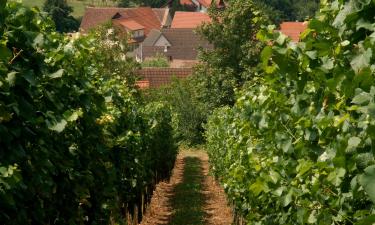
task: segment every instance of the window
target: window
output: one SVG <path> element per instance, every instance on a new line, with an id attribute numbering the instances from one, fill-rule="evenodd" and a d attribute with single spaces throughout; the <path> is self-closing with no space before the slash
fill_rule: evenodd
<path id="1" fill-rule="evenodd" d="M 142 37 L 144 36 L 144 31 L 142 30 L 137 30 L 132 32 L 132 36 L 133 38 Z"/>
<path id="2" fill-rule="evenodd" d="M 130 52 L 132 52 L 138 48 L 140 46 L 138 44 L 134 43 L 133 44 L 129 44 L 129 46 L 128 47 Z"/>

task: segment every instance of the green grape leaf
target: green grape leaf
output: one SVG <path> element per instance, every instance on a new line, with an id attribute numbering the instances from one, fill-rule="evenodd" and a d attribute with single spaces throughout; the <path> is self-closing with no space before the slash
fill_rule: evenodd
<path id="1" fill-rule="evenodd" d="M 293 198 L 293 190 L 291 189 L 286 195 L 282 196 L 282 203 L 285 208 L 287 206 L 292 202 Z"/>
<path id="2" fill-rule="evenodd" d="M 334 60 L 329 58 L 329 57 L 326 56 L 322 58 L 322 68 L 326 70 L 330 70 L 334 68 Z"/>
<path id="3" fill-rule="evenodd" d="M 84 114 L 83 113 L 81 109 L 80 109 L 73 111 L 69 110 L 64 113 L 64 117 L 66 121 L 71 122 L 75 121 L 80 117 Z"/>
<path id="4" fill-rule="evenodd" d="M 371 48 L 368 48 L 367 50 L 356 56 L 353 59 L 350 63 L 351 66 L 353 70 L 357 73 L 358 73 L 364 68 L 369 67 L 371 58 L 372 56 L 372 52 Z"/>
<path id="5" fill-rule="evenodd" d="M 357 148 L 360 143 L 361 143 L 361 139 L 357 137 L 350 137 L 348 141 L 348 148 Z"/>
<path id="6" fill-rule="evenodd" d="M 60 120 L 60 121 L 53 124 L 49 124 L 48 127 L 51 130 L 55 131 L 59 133 L 63 131 L 65 128 L 67 124 L 67 121 L 64 119 Z"/>
<path id="7" fill-rule="evenodd" d="M 12 55 L 11 51 L 4 45 L 6 44 L 1 44 L 0 42 L 0 60 L 3 61 L 9 61 Z"/>
<path id="8" fill-rule="evenodd" d="M 375 215 L 372 215 L 355 223 L 355 225 L 373 225 L 375 222 Z"/>
<path id="9" fill-rule="evenodd" d="M 262 50 L 261 55 L 261 59 L 264 65 L 267 65 L 268 63 L 268 61 L 272 55 L 272 48 L 270 46 L 267 46 Z"/>
<path id="10" fill-rule="evenodd" d="M 327 180 L 333 184 L 333 185 L 338 186 L 342 183 L 342 180 L 346 173 L 346 170 L 343 168 L 337 168 L 329 174 L 327 178 Z"/>
<path id="11" fill-rule="evenodd" d="M 44 38 L 43 33 L 42 35 L 41 33 L 37 35 L 33 42 L 33 46 L 34 48 L 43 46 Z"/>
<path id="12" fill-rule="evenodd" d="M 63 73 L 64 73 L 64 69 L 60 69 L 54 73 L 50 74 L 49 77 L 55 79 L 55 78 L 59 78 L 62 77 Z"/>
<path id="13" fill-rule="evenodd" d="M 316 214 L 316 210 L 313 210 L 310 214 L 308 218 L 308 221 L 307 222 L 311 224 L 316 224 L 317 220 Z"/>
<path id="14" fill-rule="evenodd" d="M 363 92 L 361 92 L 355 96 L 352 100 L 352 103 L 359 105 L 365 104 L 369 103 L 372 99 L 372 97 L 369 93 Z"/>
<path id="15" fill-rule="evenodd" d="M 361 18 L 361 19 L 357 21 L 356 25 L 356 29 L 357 31 L 362 28 L 372 31 L 375 31 L 375 28 L 374 24 L 370 23 L 371 22 L 365 21 L 365 20 Z"/>
<path id="16" fill-rule="evenodd" d="M 343 26 L 345 20 L 348 15 L 354 12 L 354 5 L 353 1 L 349 1 L 345 3 L 344 9 L 343 9 L 339 12 L 332 24 L 334 26 L 339 28 L 339 27 Z"/>
<path id="17" fill-rule="evenodd" d="M 302 176 L 314 166 L 313 162 L 307 161 L 303 159 L 301 159 L 300 161 L 299 159 L 299 164 L 296 169 L 298 174 L 297 173 L 297 177 L 301 177 Z"/>
<path id="18" fill-rule="evenodd" d="M 19 73 L 17 72 L 11 72 L 7 74 L 7 78 L 6 79 L 10 86 L 14 86 L 16 82 L 17 76 L 15 76 Z"/>
<path id="19" fill-rule="evenodd" d="M 368 195 L 371 200 L 375 203 L 375 165 L 373 165 L 368 167 L 364 170 L 364 174 L 361 175 L 359 179 L 360 184 L 362 185 L 365 191 Z"/>

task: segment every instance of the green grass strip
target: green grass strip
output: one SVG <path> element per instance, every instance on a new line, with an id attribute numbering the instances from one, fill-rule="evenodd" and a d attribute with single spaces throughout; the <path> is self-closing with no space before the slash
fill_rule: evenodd
<path id="1" fill-rule="evenodd" d="M 201 165 L 201 161 L 196 157 L 187 157 L 184 159 L 185 165 L 184 170 L 183 181 L 175 187 L 174 191 L 175 195 L 172 201 L 172 205 L 174 210 L 174 213 L 171 220 L 170 225 L 200 225 L 204 224 L 204 220 L 205 214 L 203 209 L 204 201 L 204 197 L 202 193 L 202 183 L 203 177 Z"/>

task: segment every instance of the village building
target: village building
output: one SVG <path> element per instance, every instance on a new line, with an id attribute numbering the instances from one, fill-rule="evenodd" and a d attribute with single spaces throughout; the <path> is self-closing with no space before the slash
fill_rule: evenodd
<path id="1" fill-rule="evenodd" d="M 197 58 L 199 48 L 206 49 L 212 49 L 212 45 L 208 41 L 204 39 L 199 35 L 191 28 L 170 28 L 168 29 L 156 30 L 152 30 L 149 35 L 144 41 L 140 47 L 137 52 L 137 58 L 141 61 L 148 60 L 152 60 L 155 56 L 161 55 L 168 59 L 171 67 L 176 68 L 191 67 L 199 62 Z"/>
<path id="2" fill-rule="evenodd" d="M 137 82 L 137 86 L 142 89 L 149 88 L 156 88 L 171 82 L 172 77 L 185 78 L 191 74 L 193 66 L 198 63 L 198 52 L 199 48 L 208 49 L 213 49 L 212 45 L 206 40 L 199 36 L 195 31 L 196 28 L 204 23 L 208 23 L 212 21 L 206 13 L 198 12 L 176 12 L 173 21 L 172 20 L 168 8 L 152 8 L 148 7 L 128 8 L 105 8 L 87 7 L 80 28 L 80 33 L 87 33 L 89 30 L 110 22 L 116 27 L 128 34 L 128 41 L 131 51 L 128 55 L 134 56 L 137 61 L 141 62 L 154 59 L 158 56 L 164 57 L 168 60 L 170 68 L 144 68 L 139 71 L 139 75 L 142 79 Z"/>
<path id="3" fill-rule="evenodd" d="M 168 8 L 152 8 L 148 7 L 128 8 L 109 8 L 87 7 L 80 26 L 80 32 L 85 33 L 92 29 L 111 21 L 113 25 L 127 33 L 131 35 L 129 38 L 129 43 L 133 49 L 137 48 L 140 43 L 142 43 L 152 29 L 160 29 L 170 27 L 172 20 Z"/>

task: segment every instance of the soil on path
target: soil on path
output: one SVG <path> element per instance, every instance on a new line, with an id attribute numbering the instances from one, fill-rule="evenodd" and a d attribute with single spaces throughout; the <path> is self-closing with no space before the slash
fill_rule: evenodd
<path id="1" fill-rule="evenodd" d="M 171 178 L 169 182 L 161 182 L 157 185 L 147 211 L 144 216 L 141 225 L 196 225 L 200 224 L 209 225 L 228 225 L 232 224 L 233 218 L 232 211 L 228 205 L 224 191 L 218 184 L 213 177 L 209 176 L 209 169 L 208 156 L 204 151 L 198 150 L 183 150 L 178 154 Z"/>

